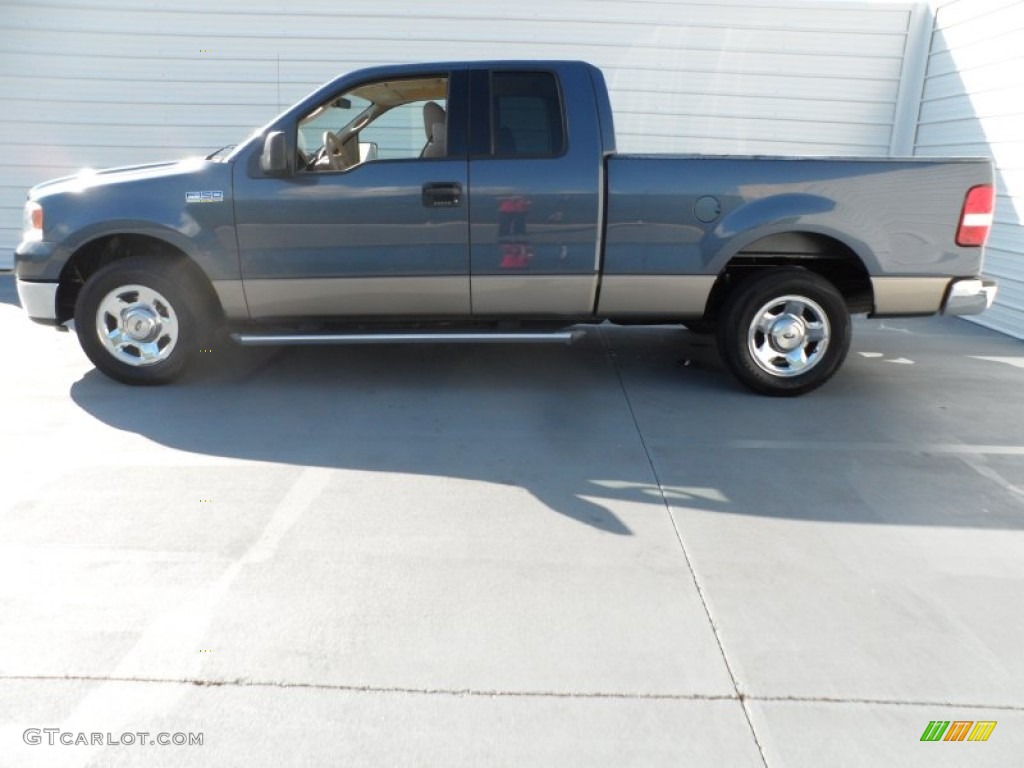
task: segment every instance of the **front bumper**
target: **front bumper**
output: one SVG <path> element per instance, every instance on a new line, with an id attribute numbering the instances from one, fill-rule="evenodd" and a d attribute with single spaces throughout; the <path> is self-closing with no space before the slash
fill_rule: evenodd
<path id="1" fill-rule="evenodd" d="M 947 292 L 942 311 L 943 314 L 957 316 L 979 314 L 991 307 L 997 292 L 997 284 L 995 280 L 978 278 L 954 279 Z"/>
<path id="2" fill-rule="evenodd" d="M 21 305 L 31 319 L 40 322 L 50 324 L 57 323 L 57 312 L 56 301 L 59 284 L 55 282 L 46 282 L 28 281 L 17 278 L 16 285 Z"/>

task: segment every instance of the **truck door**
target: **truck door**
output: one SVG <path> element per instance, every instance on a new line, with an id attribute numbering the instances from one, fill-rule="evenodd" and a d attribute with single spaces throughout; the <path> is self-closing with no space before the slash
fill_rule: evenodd
<path id="1" fill-rule="evenodd" d="M 532 70 L 474 70 L 471 75 L 470 164 L 470 277 L 473 315 L 482 317 L 508 314 L 546 316 L 586 316 L 593 313 L 598 282 L 602 161 L 592 85 L 586 71 L 569 68 L 561 72 Z"/>
<path id="2" fill-rule="evenodd" d="M 292 125 L 297 167 L 293 174 L 275 177 L 259 174 L 259 163 L 236 163 L 235 192 L 237 233 L 244 289 L 252 318 L 395 316 L 423 318 L 470 315 L 466 132 L 468 71 L 376 79 L 334 95 Z"/>

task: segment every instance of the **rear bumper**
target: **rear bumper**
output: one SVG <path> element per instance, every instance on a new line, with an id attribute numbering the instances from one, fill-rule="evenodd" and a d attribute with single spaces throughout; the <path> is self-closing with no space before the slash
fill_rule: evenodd
<path id="1" fill-rule="evenodd" d="M 954 279 L 947 292 L 942 310 L 943 314 L 957 316 L 979 314 L 991 307 L 997 292 L 997 284 L 995 280 L 978 278 Z"/>
<path id="2" fill-rule="evenodd" d="M 56 298 L 59 284 L 55 282 L 48 282 L 26 281 L 19 278 L 16 282 L 17 290 L 22 307 L 30 318 L 39 322 L 51 324 L 56 322 L 57 318 Z"/>

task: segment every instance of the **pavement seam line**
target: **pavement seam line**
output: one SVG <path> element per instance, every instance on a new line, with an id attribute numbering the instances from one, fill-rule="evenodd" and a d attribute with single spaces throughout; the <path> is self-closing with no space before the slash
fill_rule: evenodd
<path id="1" fill-rule="evenodd" d="M 641 429 L 621 372 L 616 363 L 602 328 L 598 326 L 600 337 L 609 363 L 617 378 L 628 412 L 645 455 L 664 507 L 704 611 L 735 692 L 763 765 L 768 768 L 768 764 L 766 756 L 753 722 L 752 714 L 740 688 L 736 674 L 725 650 L 722 638 L 713 617 L 703 589 L 697 576 L 676 520 L 656 466 Z"/>
<path id="2" fill-rule="evenodd" d="M 531 698 L 682 701 L 736 701 L 737 697 L 730 694 L 691 694 L 587 691 L 575 692 L 545 691 L 521 691 L 492 689 L 422 688 L 403 686 L 386 686 L 242 679 L 216 680 L 193 678 L 179 678 L 119 677 L 79 675 L 53 676 L 41 675 L 36 676 L 0 676 L 0 682 L 57 682 L 137 683 L 141 684 L 190 685 L 198 687 L 216 687 L 304 689 L 358 693 L 426 695 L 457 697 L 497 698 Z"/>
<path id="3" fill-rule="evenodd" d="M 991 710 L 1014 712 L 1024 712 L 1024 705 L 967 703 L 952 701 L 909 700 L 879 699 L 855 697 L 847 698 L 803 696 L 759 696 L 749 695 L 745 698 L 751 701 L 767 703 L 808 703 L 832 705 L 855 705 L 942 708 Z"/>
<path id="4" fill-rule="evenodd" d="M 0 682 L 62 682 L 131 683 L 161 685 L 189 685 L 199 687 L 241 687 L 320 690 L 359 693 L 427 695 L 490 698 L 537 698 L 676 701 L 738 701 L 740 697 L 731 694 L 612 692 L 600 691 L 561 692 L 557 691 L 518 691 L 475 689 L 420 688 L 404 686 L 387 686 L 241 679 L 219 680 L 195 678 L 116 677 L 81 675 L 0 675 Z M 947 701 L 820 697 L 812 696 L 769 696 L 745 695 L 744 699 L 751 702 L 908 707 L 969 709 L 1015 712 L 1024 712 L 1024 705 L 970 703 Z"/>

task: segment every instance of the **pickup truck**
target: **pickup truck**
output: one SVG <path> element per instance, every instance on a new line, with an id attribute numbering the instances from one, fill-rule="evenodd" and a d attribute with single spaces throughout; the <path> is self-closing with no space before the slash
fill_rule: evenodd
<path id="1" fill-rule="evenodd" d="M 804 158 L 617 154 L 609 96 L 600 70 L 582 61 L 497 61 L 388 66 L 357 71 L 328 82 L 239 144 L 201 159 L 88 172 L 40 184 L 30 191 L 14 265 L 21 302 L 31 319 L 61 327 L 72 320 L 85 353 L 100 371 L 123 383 L 152 384 L 172 381 L 215 337 L 245 344 L 569 341 L 582 323 L 681 324 L 698 333 L 714 333 L 725 366 L 745 385 L 767 395 L 797 395 L 819 387 L 839 369 L 851 344 L 851 313 L 885 316 L 980 313 L 992 303 L 996 285 L 980 277 L 984 245 L 993 216 L 993 170 L 986 159 L 888 158 Z"/>

